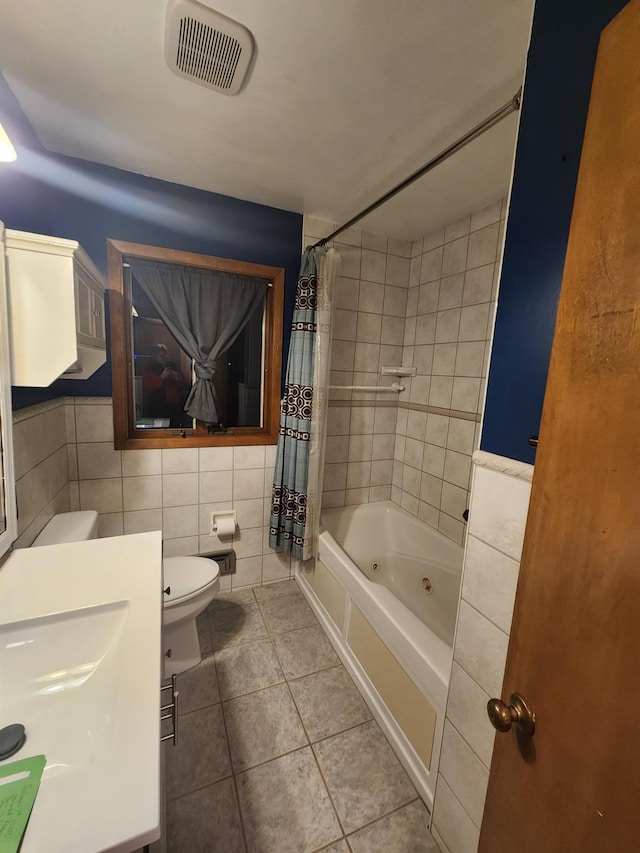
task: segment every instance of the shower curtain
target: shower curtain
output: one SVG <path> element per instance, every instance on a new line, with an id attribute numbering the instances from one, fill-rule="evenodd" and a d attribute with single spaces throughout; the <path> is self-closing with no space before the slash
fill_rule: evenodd
<path id="1" fill-rule="evenodd" d="M 331 294 L 340 259 L 334 249 L 327 252 L 322 248 L 311 248 L 304 252 L 297 286 L 284 394 L 281 409 L 280 431 L 275 464 L 270 517 L 269 544 L 271 548 L 281 548 L 298 560 L 306 560 L 314 556 L 317 539 L 322 489 L 321 477 L 323 464 L 329 372 L 331 322 Z"/>
<path id="2" fill-rule="evenodd" d="M 336 250 L 330 249 L 321 256 L 319 267 L 317 287 L 317 318 L 316 325 L 312 413 L 308 484 L 308 501 L 307 526 L 311 536 L 311 552 L 308 556 L 318 557 L 318 543 L 323 482 L 329 391 L 332 332 L 332 314 L 335 283 L 340 265 L 340 256 Z"/>

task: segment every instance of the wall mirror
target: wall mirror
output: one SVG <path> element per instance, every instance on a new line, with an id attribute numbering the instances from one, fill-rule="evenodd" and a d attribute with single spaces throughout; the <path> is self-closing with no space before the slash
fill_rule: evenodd
<path id="1" fill-rule="evenodd" d="M 280 413 L 284 269 L 108 239 L 108 269 L 115 447 L 119 449 L 267 444 L 277 441 Z"/>
<path id="2" fill-rule="evenodd" d="M 9 341 L 5 266 L 3 262 L 0 266 L 0 444 L 0 557 L 8 551 L 17 536 L 17 521 L 12 436 L 11 383 Z M 4 226 L 0 222 L 0 245 L 4 246 Z"/>

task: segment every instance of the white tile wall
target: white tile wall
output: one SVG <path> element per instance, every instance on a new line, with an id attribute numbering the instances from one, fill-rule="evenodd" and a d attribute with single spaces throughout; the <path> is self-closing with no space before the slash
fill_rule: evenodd
<path id="1" fill-rule="evenodd" d="M 64 398 L 17 412 L 13 421 L 19 516 L 19 536 L 16 547 L 28 547 L 54 513 L 78 509 L 96 509 L 99 513 L 99 535 L 108 536 L 162 529 L 165 556 L 221 551 L 233 546 L 237 556 L 237 574 L 222 579 L 223 588 L 238 587 L 290 578 L 290 557 L 273 551 L 267 546 L 271 480 L 276 446 L 120 451 L 113 450 L 112 406 L 110 398 Z M 228 508 L 236 508 L 239 528 L 233 539 L 223 541 L 210 534 L 210 512 Z"/>
<path id="2" fill-rule="evenodd" d="M 529 499 L 532 467 L 483 453 L 475 455 L 469 525 L 463 573 L 462 594 L 454 650 L 454 660 L 450 683 L 443 743 L 433 814 L 434 837 L 446 853 L 476 853 L 495 733 L 488 721 L 485 705 L 491 696 L 500 696 Z"/>
<path id="3" fill-rule="evenodd" d="M 458 851 L 476 851 L 479 839 L 479 829 L 473 822 L 466 811 L 462 808 L 459 801 L 443 777 L 439 775 L 437 792 L 438 800 L 438 823 L 433 825 L 437 832 L 436 838 L 442 838 L 446 846 L 447 853 L 458 853 Z"/>
<path id="4" fill-rule="evenodd" d="M 323 503 L 327 507 L 390 498 L 454 540 L 462 543 L 464 528 L 462 513 L 467 507 L 472 452 L 477 443 L 476 416 L 479 412 L 488 353 L 487 340 L 494 307 L 496 266 L 505 207 L 501 201 L 446 226 L 412 244 L 351 228 L 348 236 L 340 235 L 334 243 L 344 258 L 336 290 L 331 384 L 378 384 L 390 381 L 378 375 L 381 365 L 416 365 L 418 376 L 404 381 L 407 390 L 398 398 L 383 400 L 379 394 L 334 392 L 331 399 L 353 403 L 351 407 L 330 410 Z M 472 419 L 410 410 L 410 421 L 397 402 L 465 411 Z M 306 219 L 304 244 L 308 245 L 333 230 L 334 223 Z M 377 402 L 375 425 L 371 426 L 372 407 L 359 408 L 368 401 Z M 384 462 L 394 459 L 393 466 L 368 464 L 374 460 Z"/>
<path id="5" fill-rule="evenodd" d="M 333 391 L 331 402 L 343 401 L 344 408 L 330 407 L 323 506 L 335 506 L 390 498 L 453 540 L 462 543 L 465 529 L 461 513 L 469 506 L 468 492 L 473 448 L 477 447 L 477 424 L 488 360 L 488 339 L 495 306 L 496 270 L 506 205 L 501 201 L 444 226 L 412 244 L 353 228 L 334 242 L 342 257 L 340 276 L 336 285 L 331 384 L 390 384 L 390 379 L 380 376 L 381 365 L 416 365 L 417 376 L 403 381 L 407 390 L 397 398 L 371 393 Z M 304 244 L 309 245 L 332 231 L 335 223 L 306 218 Z M 442 408 L 442 414 L 418 412 L 411 405 Z M 398 402 L 409 406 L 410 420 L 399 406 Z M 451 409 L 467 413 L 469 419 L 451 414 Z"/>
<path id="6" fill-rule="evenodd" d="M 449 721 L 445 723 L 440 762 L 440 771 L 443 777 L 448 780 L 452 791 L 456 791 L 457 797 L 466 804 L 469 814 L 476 827 L 480 826 L 482 819 L 488 774 L 488 770 Z"/>
<path id="7" fill-rule="evenodd" d="M 379 374 L 382 366 L 399 366 L 402 362 L 402 349 L 409 283 L 411 243 L 353 228 L 335 240 L 335 246 L 341 255 L 340 275 L 336 284 L 331 373 L 331 385 L 390 385 L 393 379 Z M 390 499 L 395 439 L 397 398 L 387 393 L 337 391 L 331 393 L 331 401 L 344 401 L 353 404 L 342 408 L 330 404 L 328 436 L 325 461 L 323 506 L 338 506 Z M 334 223 L 306 218 L 304 244 L 309 245 L 334 229 Z"/>
<path id="8" fill-rule="evenodd" d="M 14 413 L 13 422 L 13 437 L 18 518 L 18 537 L 15 547 L 28 547 L 54 514 L 69 510 L 69 462 L 66 445 L 65 408 L 59 399 Z"/>
<path id="9" fill-rule="evenodd" d="M 426 405 L 446 410 L 439 414 L 432 411 L 418 419 L 410 407 L 408 419 L 401 407 L 398 411 L 391 499 L 456 541 L 462 544 L 465 528 L 461 513 L 468 507 L 472 452 L 477 445 L 479 434 L 477 425 L 488 361 L 488 341 L 495 308 L 496 274 L 506 205 L 500 201 L 458 221 L 448 224 L 412 244 L 402 355 L 402 364 L 418 368 L 416 377 L 405 380 L 406 390 L 398 400 L 402 404 Z"/>

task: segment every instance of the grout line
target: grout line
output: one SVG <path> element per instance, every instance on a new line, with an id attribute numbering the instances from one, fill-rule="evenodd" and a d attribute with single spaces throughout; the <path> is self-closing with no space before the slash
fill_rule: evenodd
<path id="1" fill-rule="evenodd" d="M 462 586 L 461 589 L 461 599 L 473 610 L 484 619 L 496 628 L 503 635 L 508 639 L 509 639 L 510 634 L 498 625 L 484 613 L 476 606 L 472 603 L 462 596 Z"/>
<path id="2" fill-rule="evenodd" d="M 229 760 L 229 764 L 231 769 L 231 776 L 241 830 L 242 837 L 245 850 L 248 850 L 248 846 L 243 813 L 240 802 L 235 769 L 233 764 L 230 741 L 228 731 L 224 704 L 221 699 L 220 705 L 223 724 Z M 214 655 L 214 666 L 216 674 L 216 679 L 218 683 L 218 692 L 221 697 L 216 664 Z"/>
<path id="3" fill-rule="evenodd" d="M 339 663 L 327 668 L 328 669 L 321 670 L 301 676 L 298 676 L 289 680 L 288 683 L 296 682 L 308 678 L 321 672 L 327 672 L 333 669 L 345 668 L 341 661 Z"/>
<path id="4" fill-rule="evenodd" d="M 449 789 L 454 798 L 458 803 L 460 807 L 476 830 L 480 830 L 480 827 L 476 823 L 467 810 L 459 798 L 458 794 L 454 790 L 449 783 L 442 774 L 438 770 L 438 775 L 440 778 Z"/>
<path id="5" fill-rule="evenodd" d="M 285 684 L 288 693 L 292 701 L 295 712 L 302 727 L 307 743 L 303 746 L 294 749 L 273 757 L 265 761 L 250 767 L 244 768 L 240 771 L 236 771 L 232 762 L 230 745 L 226 723 L 226 717 L 225 713 L 224 702 L 221 703 L 223 719 L 227 741 L 227 745 L 229 752 L 230 763 L 232 770 L 233 783 L 238 805 L 238 810 L 240 818 L 245 848 L 248 849 L 242 809 L 240 803 L 237 787 L 237 777 L 240 773 L 244 773 L 279 759 L 287 755 L 306 749 L 310 749 L 311 753 L 315 761 L 315 756 L 311 748 L 310 739 L 296 703 L 287 681 L 279 682 Z M 279 659 L 272 640 L 269 640 L 277 659 Z M 335 814 L 335 809 L 327 788 L 327 794 Z M 339 819 L 336 812 L 336 816 L 339 826 L 341 826 Z M 321 774 L 320 774 L 323 782 L 326 789 L 326 784 Z M 263 690 L 270 688 L 261 688 Z"/>
<path id="6" fill-rule="evenodd" d="M 174 803 L 178 801 L 219 783 L 220 782 L 232 779 L 232 773 L 221 777 L 215 780 L 199 786 L 189 791 L 182 793 L 175 797 L 166 797 L 166 803 Z"/>
<path id="7" fill-rule="evenodd" d="M 312 744 L 306 743 L 301 745 L 259 762 L 238 770 L 234 770 L 232 775 L 235 777 L 248 773 L 259 768 L 261 768 L 278 760 L 310 748 Z"/>
<path id="8" fill-rule="evenodd" d="M 232 778 L 233 791 L 238 815 L 240 826 L 243 845 L 245 851 L 249 851 L 245 826 L 243 811 L 241 807 L 236 776 L 234 772 L 231 778 Z"/>
<path id="9" fill-rule="evenodd" d="M 453 728 L 485 770 L 489 773 L 490 769 L 480 757 L 466 738 L 459 729 L 452 721 L 451 719 L 445 716 L 445 722 L 449 724 Z M 440 772 L 440 768 L 438 766 L 438 774 L 442 775 Z"/>
<path id="10" fill-rule="evenodd" d="M 342 832 L 342 837 L 346 839 L 346 831 L 342 820 L 339 813 L 330 789 L 321 767 L 315 750 L 312 743 L 310 749 L 321 779 L 333 810 L 338 824 Z"/>
<path id="11" fill-rule="evenodd" d="M 372 714 L 366 719 L 358 722 L 325 736 L 312 740 L 310 738 L 310 745 L 314 746 L 330 740 L 338 736 L 354 730 L 364 725 L 372 722 L 378 724 Z M 368 704 L 366 709 L 370 710 Z M 311 675 L 319 674 L 317 673 L 312 673 Z"/>
<path id="12" fill-rule="evenodd" d="M 410 804 L 417 800 L 422 801 L 418 793 L 403 767 L 402 770 L 407 777 L 415 794 L 411 799 L 392 809 L 379 815 L 373 820 L 353 830 L 348 834 L 338 814 L 338 819 L 345 835 L 345 840 L 356 833 Z M 315 747 L 320 743 L 343 734 L 343 731 L 329 737 L 311 744 L 311 747 L 319 770 L 332 802 L 331 793 L 321 768 L 316 754 Z M 386 736 L 379 726 L 376 720 L 373 718 L 357 725 L 345 730 L 345 732 L 351 731 L 357 728 L 373 723 L 378 730 L 380 730 L 385 738 L 385 742 L 390 745 Z"/>
<path id="13" fill-rule="evenodd" d="M 347 844 L 348 851 L 351 851 L 351 847 L 349 846 L 346 837 L 343 833 L 342 837 L 341 837 L 328 844 L 318 848 L 313 848 L 312 853 L 325 853 L 330 850 L 336 845 L 343 841 Z"/>
<path id="14" fill-rule="evenodd" d="M 263 686 L 257 688 L 248 692 L 225 698 L 221 698 L 221 704 L 224 704 L 239 699 L 256 694 L 264 690 L 286 683 L 286 679 L 284 677 L 283 680 L 279 681 Z"/>
<path id="15" fill-rule="evenodd" d="M 416 791 L 416 797 L 400 805 L 364 824 L 360 827 L 350 832 L 344 839 L 348 841 L 349 838 L 366 829 L 374 825 L 383 819 L 387 818 L 416 802 L 420 802 L 424 807 L 428 814 L 430 814 L 430 812 Z"/>
<path id="16" fill-rule="evenodd" d="M 455 663 L 476 686 L 489 698 L 491 698 L 489 693 L 487 691 L 474 676 L 470 673 L 468 671 L 459 659 L 455 658 L 455 654 L 452 663 Z M 448 719 L 446 715 L 446 709 L 445 712 L 445 719 Z"/>

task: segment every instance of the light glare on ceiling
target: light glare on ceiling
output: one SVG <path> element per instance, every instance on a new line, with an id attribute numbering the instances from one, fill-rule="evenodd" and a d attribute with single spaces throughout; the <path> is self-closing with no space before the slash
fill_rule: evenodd
<path id="1" fill-rule="evenodd" d="M 0 162 L 14 162 L 17 158 L 17 153 L 6 132 L 1 123 L 0 124 Z"/>

